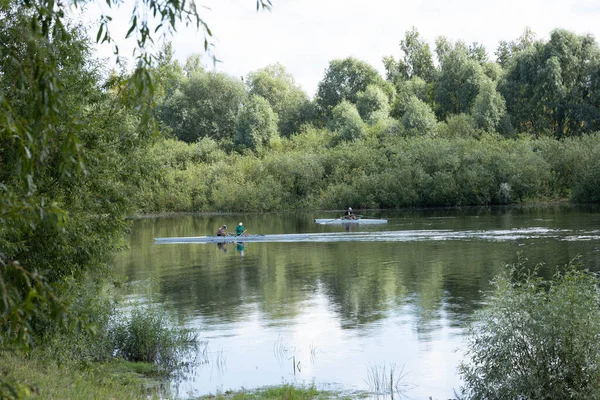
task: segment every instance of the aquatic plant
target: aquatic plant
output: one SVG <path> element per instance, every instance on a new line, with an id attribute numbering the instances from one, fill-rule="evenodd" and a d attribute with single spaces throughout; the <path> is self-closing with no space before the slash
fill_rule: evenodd
<path id="1" fill-rule="evenodd" d="M 388 366 L 384 365 L 369 365 L 366 382 L 371 392 L 378 395 L 389 395 L 393 399 L 395 394 L 400 396 L 406 391 L 411 389 L 412 385 L 404 381 L 404 380 L 408 373 L 404 372 L 404 366 L 398 371 L 395 364 L 391 364 Z"/>
<path id="2" fill-rule="evenodd" d="M 115 321 L 112 329 L 115 348 L 115 355 L 129 361 L 139 361 L 157 364 L 168 369 L 172 369 L 178 366 L 183 352 L 191 347 L 195 347 L 198 342 L 197 334 L 189 330 L 183 329 L 175 325 L 165 310 L 156 306 L 146 305 L 133 307 L 130 315 Z"/>

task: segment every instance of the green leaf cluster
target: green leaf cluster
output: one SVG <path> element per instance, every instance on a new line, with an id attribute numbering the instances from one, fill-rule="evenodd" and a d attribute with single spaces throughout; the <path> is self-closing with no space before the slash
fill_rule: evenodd
<path id="1" fill-rule="evenodd" d="M 494 290 L 487 298 L 485 308 L 476 313 L 468 341 L 467 361 L 463 362 L 459 369 L 464 382 L 463 395 L 471 399 L 504 399 L 527 398 L 562 399 L 567 398 L 582 399 L 597 398 L 600 394 L 600 293 L 597 275 L 581 270 L 575 263 L 557 271 L 550 281 L 537 277 L 537 267 L 530 271 L 521 262 L 510 267 L 493 282 Z"/>

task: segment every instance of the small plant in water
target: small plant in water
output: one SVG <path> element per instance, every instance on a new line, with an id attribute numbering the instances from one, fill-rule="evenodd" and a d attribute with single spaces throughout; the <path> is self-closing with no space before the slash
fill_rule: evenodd
<path id="1" fill-rule="evenodd" d="M 378 395 L 390 395 L 393 400 L 394 395 L 402 396 L 407 391 L 411 389 L 412 385 L 403 381 L 408 373 L 404 373 L 404 365 L 398 372 L 395 364 L 391 364 L 388 368 L 385 364 L 381 366 L 369 366 L 368 370 L 368 374 L 366 382 L 371 392 Z"/>
<path id="2" fill-rule="evenodd" d="M 154 363 L 169 370 L 177 368 L 185 352 L 192 348 L 196 349 L 198 342 L 197 335 L 190 331 L 177 326 L 165 310 L 156 306 L 143 305 L 145 306 L 135 305 L 128 316 L 122 317 L 114 322 L 112 330 L 116 349 L 116 355 L 126 360 Z"/>

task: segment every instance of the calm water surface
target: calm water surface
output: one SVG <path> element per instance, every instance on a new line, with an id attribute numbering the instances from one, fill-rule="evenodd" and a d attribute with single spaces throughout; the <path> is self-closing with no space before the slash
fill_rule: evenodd
<path id="1" fill-rule="evenodd" d="M 474 310 L 482 306 L 481 291 L 490 290 L 489 282 L 505 265 L 516 261 L 519 252 L 533 264 L 542 262 L 548 265 L 541 272 L 550 277 L 556 267 L 579 255 L 585 268 L 600 271 L 600 208 L 562 207 L 540 207 L 418 211 L 376 211 L 369 215 L 389 219 L 388 225 L 354 226 L 347 235 L 344 226 L 324 226 L 313 224 L 313 218 L 334 218 L 338 213 L 184 216 L 135 220 L 129 240 L 131 248 L 115 259 L 117 271 L 128 277 L 130 296 L 168 303 L 188 326 L 197 327 L 208 344 L 203 363 L 175 385 L 180 396 L 186 398 L 211 393 L 285 383 L 315 383 L 317 387 L 352 391 L 369 390 L 372 373 L 395 365 L 396 375 L 403 374 L 401 381 L 407 399 L 449 399 L 461 383 L 455 369 L 462 358 L 464 333 Z M 222 223 L 234 228 L 242 220 L 249 233 L 266 234 L 317 233 L 341 233 L 349 240 L 281 243 L 211 244 L 154 244 L 154 238 L 212 235 Z"/>

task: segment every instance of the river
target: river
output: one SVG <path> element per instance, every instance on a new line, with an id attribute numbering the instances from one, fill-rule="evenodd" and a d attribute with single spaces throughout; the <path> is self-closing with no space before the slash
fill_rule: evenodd
<path id="1" fill-rule="evenodd" d="M 375 382 L 384 369 L 393 375 L 399 392 L 408 399 L 449 399 L 461 385 L 456 369 L 463 356 L 465 331 L 474 311 L 482 306 L 482 291 L 490 290 L 490 282 L 506 265 L 526 257 L 528 265 L 545 264 L 540 273 L 550 278 L 557 265 L 563 265 L 578 256 L 583 267 L 600 272 L 600 208 L 561 206 L 538 206 L 404 211 L 364 211 L 369 216 L 389 219 L 386 225 L 359 225 L 348 228 L 338 225 L 316 225 L 313 218 L 333 218 L 341 212 L 259 214 L 189 215 L 136 219 L 128 239 L 130 248 L 115 258 L 116 271 L 127 277 L 127 296 L 167 304 L 187 326 L 196 328 L 207 345 L 200 357 L 203 361 L 172 386 L 181 398 L 284 383 L 315 384 L 318 388 L 348 391 L 375 391 Z M 240 221 L 251 234 L 337 233 L 348 240 L 229 244 L 154 244 L 154 238 L 213 235 L 221 224 L 227 224 L 231 231 Z"/>

